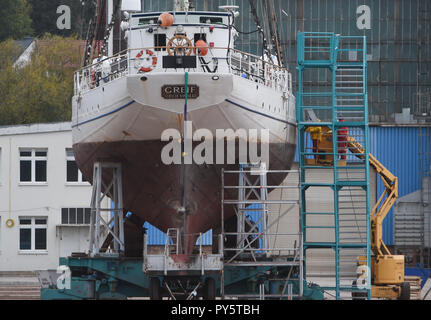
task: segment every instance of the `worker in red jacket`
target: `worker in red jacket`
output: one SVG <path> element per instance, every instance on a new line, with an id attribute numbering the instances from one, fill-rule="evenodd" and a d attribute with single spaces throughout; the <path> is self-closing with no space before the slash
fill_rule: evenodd
<path id="1" fill-rule="evenodd" d="M 347 144 L 348 132 L 348 128 L 346 127 L 341 127 L 338 131 L 338 152 L 340 155 L 340 159 L 342 160 L 346 160 L 347 158 Z M 339 122 L 344 122 L 344 119 L 340 119 Z"/>

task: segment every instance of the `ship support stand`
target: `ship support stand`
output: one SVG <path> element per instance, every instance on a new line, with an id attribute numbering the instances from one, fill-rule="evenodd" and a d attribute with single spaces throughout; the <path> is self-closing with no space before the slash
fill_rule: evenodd
<path id="1" fill-rule="evenodd" d="M 297 214 L 298 199 L 291 190 L 298 188 L 298 183 L 291 185 L 271 186 L 267 184 L 267 177 L 276 174 L 298 175 L 298 171 L 269 171 L 262 165 L 242 165 L 238 171 L 223 171 L 222 176 L 223 185 L 222 214 L 229 205 L 234 208 L 238 222 L 236 231 L 230 232 L 223 229 L 213 242 L 217 243 L 218 253 L 204 252 L 202 241 L 202 234 L 199 235 L 194 254 L 185 261 L 181 260 L 182 256 L 179 252 L 179 230 L 175 229 L 168 230 L 163 252 L 155 253 L 150 252 L 146 234 L 143 241 L 143 258 L 124 257 L 124 212 L 122 203 L 121 172 L 121 163 L 97 163 L 94 167 L 90 245 L 89 253 L 74 253 L 71 257 L 60 258 L 60 268 L 64 273 L 60 274 L 55 271 L 38 273 L 42 284 L 41 299 L 47 300 L 64 299 L 126 299 L 132 297 L 149 297 L 156 300 L 161 298 L 188 300 L 201 298 L 211 300 L 220 295 L 223 299 L 239 298 L 244 299 L 323 299 L 323 292 L 318 286 L 304 282 L 303 276 L 303 255 L 302 236 L 298 228 L 293 232 L 280 232 L 283 218 Z M 236 175 L 238 183 L 230 186 L 224 184 L 226 175 Z M 101 201 L 107 196 L 113 200 L 110 208 L 104 208 Z M 226 189 L 238 195 L 230 199 L 226 197 Z M 272 199 L 268 191 L 279 192 L 278 199 Z M 225 245 L 229 240 L 233 240 L 233 246 Z"/>

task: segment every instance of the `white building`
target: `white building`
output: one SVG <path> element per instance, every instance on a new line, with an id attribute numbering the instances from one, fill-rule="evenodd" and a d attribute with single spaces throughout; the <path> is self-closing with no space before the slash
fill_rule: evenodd
<path id="1" fill-rule="evenodd" d="M 89 245 L 89 222 L 91 191 L 91 184 L 85 182 L 75 163 L 72 148 L 71 124 L 67 123 L 41 124 L 0 127 L 0 271 L 27 271 L 57 269 L 59 257 L 68 256 L 73 252 L 87 252 Z"/>

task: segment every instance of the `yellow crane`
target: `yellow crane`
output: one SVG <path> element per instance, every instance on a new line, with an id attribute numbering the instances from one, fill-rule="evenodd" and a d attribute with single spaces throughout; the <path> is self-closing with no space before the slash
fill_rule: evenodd
<path id="1" fill-rule="evenodd" d="M 372 298 L 398 299 L 406 300 L 410 299 L 410 284 L 405 281 L 404 268 L 404 255 L 392 255 L 390 251 L 384 243 L 382 235 L 382 225 L 385 218 L 391 209 L 398 197 L 398 178 L 391 173 L 387 168 L 376 159 L 373 155 L 369 154 L 369 163 L 376 171 L 384 185 L 385 189 L 370 213 L 371 239 L 371 249 L 372 253 L 371 270 L 371 294 Z M 307 159 L 307 165 L 311 165 L 332 166 L 334 162 L 333 155 L 333 143 L 332 132 L 330 128 L 326 126 L 320 127 L 312 127 L 307 129 L 313 142 L 313 159 Z M 362 145 L 353 138 L 347 135 L 346 131 L 346 137 L 340 140 L 342 145 L 358 158 L 365 159 L 365 151 Z M 366 265 L 366 257 L 358 257 L 358 266 Z M 365 295 L 361 293 L 352 293 L 353 298 L 359 298 Z M 346 159 L 338 161 L 338 165 L 342 166 L 346 165 Z M 323 153 L 321 156 L 317 153 Z"/>

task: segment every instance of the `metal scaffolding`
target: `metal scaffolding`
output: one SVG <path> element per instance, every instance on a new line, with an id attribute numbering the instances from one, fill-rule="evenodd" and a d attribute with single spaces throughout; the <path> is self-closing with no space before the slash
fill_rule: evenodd
<path id="1" fill-rule="evenodd" d="M 299 91 L 297 97 L 297 118 L 299 134 L 299 156 L 301 176 L 300 193 L 302 232 L 304 239 L 304 260 L 305 279 L 308 280 L 308 261 L 315 255 L 326 255 L 328 272 L 325 276 L 329 277 L 330 284 L 322 286 L 329 294 L 333 293 L 336 299 L 350 298 L 355 294 L 367 294 L 370 299 L 371 281 L 369 181 L 369 161 L 367 83 L 367 50 L 365 37 L 345 37 L 331 33 L 299 33 L 297 38 L 298 44 L 298 67 Z M 310 207 L 310 194 L 313 190 L 332 193 L 332 210 L 325 210 Z M 316 130 L 322 130 L 323 143 L 329 139 L 327 149 L 319 149 L 311 142 L 310 133 Z M 359 258 L 368 268 L 365 286 L 356 285 L 358 276 L 357 262 Z M 356 150 L 354 156 L 348 152 L 346 145 L 339 142 L 352 138 L 364 148 Z M 315 170 L 329 170 L 331 173 L 328 179 L 321 177 L 313 179 L 311 173 Z M 319 78 L 320 82 L 310 85 L 310 80 L 317 69 L 326 76 Z M 318 90 L 326 87 L 326 91 Z M 346 296 L 346 292 L 352 295 Z"/>
<path id="2" fill-rule="evenodd" d="M 100 254 L 103 245 L 105 250 L 111 243 L 110 238 L 112 239 L 111 252 L 119 255 L 125 251 L 123 210 L 122 179 L 122 175 L 121 164 L 117 163 L 109 163 L 95 162 L 93 170 L 93 188 L 91 202 L 90 231 L 90 255 L 95 256 Z M 105 197 L 111 198 L 111 206 L 103 207 Z M 105 220 L 106 213 L 111 215 L 108 221 Z"/>
<path id="3" fill-rule="evenodd" d="M 285 298 L 290 299 L 302 297 L 303 293 L 302 246 L 302 236 L 299 232 L 299 227 L 293 232 L 279 232 L 279 225 L 282 219 L 289 214 L 293 215 L 298 204 L 298 199 L 291 194 L 283 193 L 287 190 L 297 190 L 298 185 L 268 185 L 268 176 L 294 174 L 298 174 L 298 171 L 268 171 L 265 166 L 248 164 L 242 165 L 238 171 L 222 171 L 222 221 L 224 221 L 226 211 L 233 210 L 236 216 L 237 225 L 236 232 L 230 232 L 226 231 L 222 222 L 222 233 L 225 244 L 223 249 L 224 253 L 224 273 L 228 268 L 231 275 L 233 268 L 237 269 L 236 273 L 241 274 L 242 270 L 249 268 L 259 269 L 262 274 L 258 279 L 259 287 L 257 293 L 237 294 L 231 294 L 226 290 L 224 275 L 221 279 L 221 294 L 223 299 L 234 297 L 252 299 L 280 299 Z M 227 177 L 233 175 L 238 178 L 238 184 L 232 185 L 226 185 Z M 277 271 L 284 274 L 276 277 L 268 275 L 275 267 L 282 268 Z M 277 200 L 271 198 L 269 194 L 277 191 L 281 193 Z M 292 280 L 296 281 L 296 293 L 293 292 Z M 277 214 L 270 214 L 275 212 L 274 205 L 279 207 Z M 231 198 L 237 192 L 238 198 Z M 295 280 L 293 274 L 298 274 Z M 283 288 L 276 286 L 275 282 Z"/>

